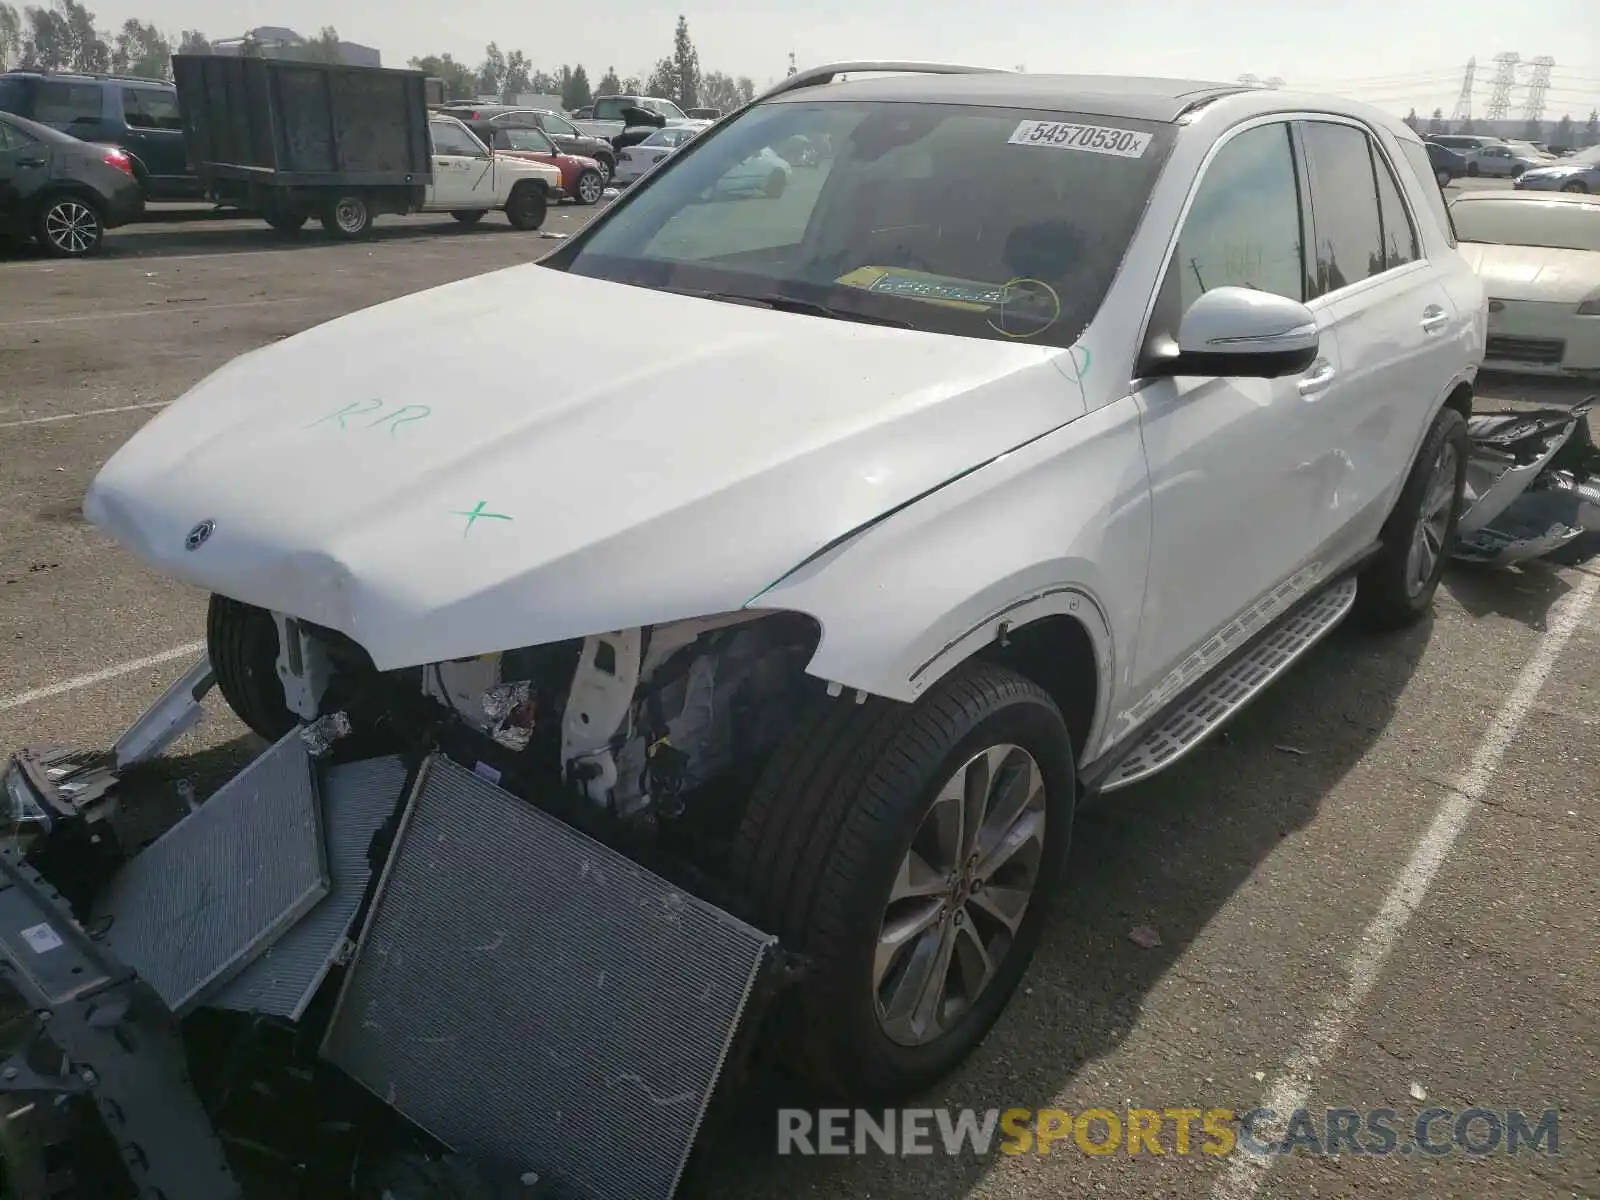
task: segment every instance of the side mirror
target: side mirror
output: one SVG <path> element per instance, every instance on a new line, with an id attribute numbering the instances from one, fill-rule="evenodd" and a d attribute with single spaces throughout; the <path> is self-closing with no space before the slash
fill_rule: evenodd
<path id="1" fill-rule="evenodd" d="M 1197 298 L 1181 319 L 1176 344 L 1153 357 L 1143 374 L 1159 377 L 1183 376 L 1273 378 L 1302 373 L 1315 362 L 1321 340 L 1314 316 L 1304 304 L 1271 293 L 1238 287 L 1217 287 Z"/>

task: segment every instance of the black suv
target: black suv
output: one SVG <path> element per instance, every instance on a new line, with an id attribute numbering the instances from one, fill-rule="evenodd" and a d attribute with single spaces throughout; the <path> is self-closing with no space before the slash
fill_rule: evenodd
<path id="1" fill-rule="evenodd" d="M 204 195 L 200 182 L 188 166 L 176 89 L 170 81 L 127 77 L 11 71 L 0 75 L 0 109 L 58 130 L 84 141 L 118 147 L 127 154 L 148 200 L 196 199 Z"/>
<path id="2" fill-rule="evenodd" d="M 549 111 L 501 104 L 475 104 L 468 102 L 453 102 L 432 107 L 436 110 L 458 118 L 475 128 L 486 125 L 493 129 L 504 128 L 533 128 L 542 130 L 556 145 L 561 153 L 592 158 L 599 162 L 607 183 L 614 172 L 616 153 L 612 143 L 606 139 L 583 133 L 566 117 Z"/>

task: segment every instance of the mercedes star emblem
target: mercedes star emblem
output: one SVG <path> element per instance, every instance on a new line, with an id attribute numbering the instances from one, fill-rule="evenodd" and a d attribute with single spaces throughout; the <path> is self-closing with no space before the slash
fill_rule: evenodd
<path id="1" fill-rule="evenodd" d="M 215 522 L 209 518 L 195 525 L 189 532 L 185 539 L 185 549 L 192 552 L 200 548 L 211 536 L 215 528 Z"/>

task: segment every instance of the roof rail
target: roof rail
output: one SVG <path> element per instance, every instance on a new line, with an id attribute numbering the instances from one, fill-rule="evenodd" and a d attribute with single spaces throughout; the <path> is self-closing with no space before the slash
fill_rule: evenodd
<path id="1" fill-rule="evenodd" d="M 833 63 L 807 69 L 788 77 L 758 96 L 756 100 L 764 100 L 802 88 L 829 83 L 840 74 L 868 72 L 955 74 L 1006 73 L 998 68 L 916 61 L 874 61 L 868 60 Z"/>

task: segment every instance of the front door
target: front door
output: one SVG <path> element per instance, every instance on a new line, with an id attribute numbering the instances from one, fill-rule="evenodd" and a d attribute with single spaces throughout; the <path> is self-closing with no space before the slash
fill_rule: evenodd
<path id="1" fill-rule="evenodd" d="M 1432 414 L 1462 359 L 1461 318 L 1439 272 L 1428 262 L 1395 172 L 1406 164 L 1391 162 L 1383 146 L 1359 125 L 1327 118 L 1300 124 L 1316 250 L 1311 282 L 1318 302 L 1328 314 L 1343 368 L 1318 404 L 1331 423 L 1334 443 L 1342 451 L 1322 501 L 1325 540 L 1331 555 L 1354 554 L 1377 538 Z"/>
<path id="2" fill-rule="evenodd" d="M 181 117 L 175 89 L 128 85 L 120 88 L 122 108 L 127 130 L 123 137 L 124 148 L 138 159 L 145 170 L 147 193 L 157 197 L 177 197 L 198 192 L 198 181 L 188 169 Z"/>
<path id="3" fill-rule="evenodd" d="M 492 163 L 488 150 L 462 126 L 456 122 L 435 120 L 429 123 L 432 142 L 434 178 L 427 207 L 434 210 L 455 211 L 492 208 L 494 202 Z"/>
<path id="4" fill-rule="evenodd" d="M 1320 559 L 1321 503 L 1340 448 L 1322 398 L 1340 370 L 1338 343 L 1325 328 L 1318 360 L 1303 375 L 1275 379 L 1189 377 L 1152 381 L 1137 393 L 1151 487 L 1152 543 L 1147 586 L 1127 710 L 1113 717 L 1112 737 L 1120 736 L 1324 579 L 1332 564 Z M 1301 190 L 1290 124 L 1270 120 L 1236 129 L 1216 152 L 1199 183 L 1167 271 L 1151 330 L 1175 336 L 1181 315 L 1203 292 L 1219 286 L 1250 287 L 1304 302 L 1309 299 L 1303 250 L 1305 235 Z M 1320 326 L 1329 324 L 1327 313 L 1311 302 Z"/>

